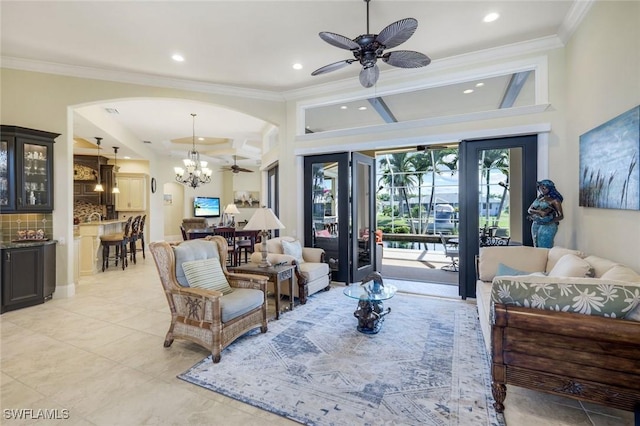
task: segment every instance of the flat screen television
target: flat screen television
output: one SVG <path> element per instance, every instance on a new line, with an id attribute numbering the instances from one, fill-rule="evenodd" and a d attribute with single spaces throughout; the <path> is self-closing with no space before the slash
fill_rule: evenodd
<path id="1" fill-rule="evenodd" d="M 194 199 L 194 217 L 220 217 L 221 213 L 220 204 L 220 197 L 213 197 L 195 196 Z"/>

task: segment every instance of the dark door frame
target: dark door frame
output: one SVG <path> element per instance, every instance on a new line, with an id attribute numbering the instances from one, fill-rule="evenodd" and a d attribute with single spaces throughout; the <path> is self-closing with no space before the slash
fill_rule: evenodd
<path id="1" fill-rule="evenodd" d="M 339 267 L 337 272 L 333 277 L 334 280 L 347 283 L 350 277 L 350 267 L 349 232 L 350 218 L 349 214 L 350 200 L 350 192 L 349 187 L 350 177 L 349 173 L 350 161 L 350 154 L 347 152 L 339 153 L 308 156 L 304 156 L 304 178 L 303 182 L 304 210 L 304 237 L 305 245 L 309 245 L 313 246 L 314 239 L 313 226 L 313 192 L 310 188 L 313 181 L 313 170 L 312 165 L 315 163 L 325 163 L 334 162 L 338 164 L 338 208 L 337 212 L 338 220 L 338 263 Z"/>
<path id="2" fill-rule="evenodd" d="M 479 197 L 478 190 L 479 186 L 478 169 L 481 151 L 495 149 L 522 148 L 523 163 L 522 168 L 522 211 L 526 212 L 530 203 L 536 196 L 538 134 L 478 140 L 461 140 L 459 147 L 460 192 L 459 203 L 465 208 L 460 208 L 459 219 L 460 242 L 459 251 L 459 294 L 463 299 L 476 297 L 476 279 L 475 258 L 479 252 L 478 234 L 479 230 Z M 522 243 L 529 246 L 533 245 L 530 233 L 524 231 L 531 226 L 523 213 L 522 221 L 523 237 Z"/>

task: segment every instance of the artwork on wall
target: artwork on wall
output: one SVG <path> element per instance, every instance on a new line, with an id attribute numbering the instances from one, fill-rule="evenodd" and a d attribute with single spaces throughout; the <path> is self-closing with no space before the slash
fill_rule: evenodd
<path id="1" fill-rule="evenodd" d="M 580 165 L 579 188 L 579 206 L 614 209 L 640 210 L 640 106 L 637 106 L 593 129 L 580 136 Z"/>
<path id="2" fill-rule="evenodd" d="M 242 208 L 255 208 L 259 207 L 260 201 L 259 192 L 249 191 L 234 191 L 234 203 L 237 207 Z"/>
<path id="3" fill-rule="evenodd" d="M 163 194 L 163 197 L 164 205 L 172 205 L 172 194 Z"/>

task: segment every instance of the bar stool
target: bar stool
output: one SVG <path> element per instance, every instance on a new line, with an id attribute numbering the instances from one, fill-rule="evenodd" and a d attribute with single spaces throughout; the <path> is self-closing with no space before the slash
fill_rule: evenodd
<path id="1" fill-rule="evenodd" d="M 131 228 L 131 232 L 128 238 L 130 254 L 131 259 L 135 265 L 137 263 L 136 258 L 136 243 L 138 239 L 140 229 L 141 215 L 137 215 L 133 220 Z"/>
<path id="2" fill-rule="evenodd" d="M 141 247 L 143 258 L 144 259 L 146 259 L 145 250 L 145 249 L 144 228 L 146 219 L 146 215 L 143 215 L 140 224 L 140 226 L 138 234 L 138 239 L 139 239 L 141 243 Z"/>
<path id="3" fill-rule="evenodd" d="M 116 267 L 118 264 L 118 260 L 120 259 L 123 271 L 128 266 L 127 261 L 127 246 L 129 230 L 131 225 L 132 218 L 130 217 L 127 221 L 123 232 L 119 233 L 106 234 L 101 236 L 100 237 L 102 249 L 102 271 L 104 272 L 108 267 L 111 246 L 115 246 L 115 254 L 114 258 Z"/>

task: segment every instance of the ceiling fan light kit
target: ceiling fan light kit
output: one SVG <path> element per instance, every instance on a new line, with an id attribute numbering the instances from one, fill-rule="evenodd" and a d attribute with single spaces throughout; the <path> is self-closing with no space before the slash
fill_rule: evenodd
<path id="1" fill-rule="evenodd" d="M 359 36 L 352 40 L 336 33 L 324 32 L 319 33 L 320 38 L 333 46 L 351 51 L 355 59 L 349 59 L 326 65 L 312 72 L 312 76 L 323 74 L 340 69 L 357 61 L 362 65 L 359 78 L 362 86 L 368 88 L 376 84 L 380 72 L 377 63 L 378 58 L 392 66 L 403 68 L 417 68 L 427 66 L 432 60 L 420 52 L 405 50 L 384 53 L 385 49 L 394 48 L 408 40 L 414 33 L 417 28 L 418 22 L 413 18 L 406 18 L 395 22 L 387 26 L 378 34 L 371 34 L 369 30 L 369 0 L 364 0 L 367 8 L 367 33 Z"/>
<path id="2" fill-rule="evenodd" d="M 207 166 L 208 162 L 200 160 L 200 155 L 195 146 L 195 120 L 196 114 L 192 113 L 193 123 L 192 149 L 187 154 L 187 158 L 183 159 L 185 170 L 181 167 L 175 167 L 174 171 L 176 174 L 176 181 L 177 181 L 193 188 L 211 182 L 212 171 Z"/>

